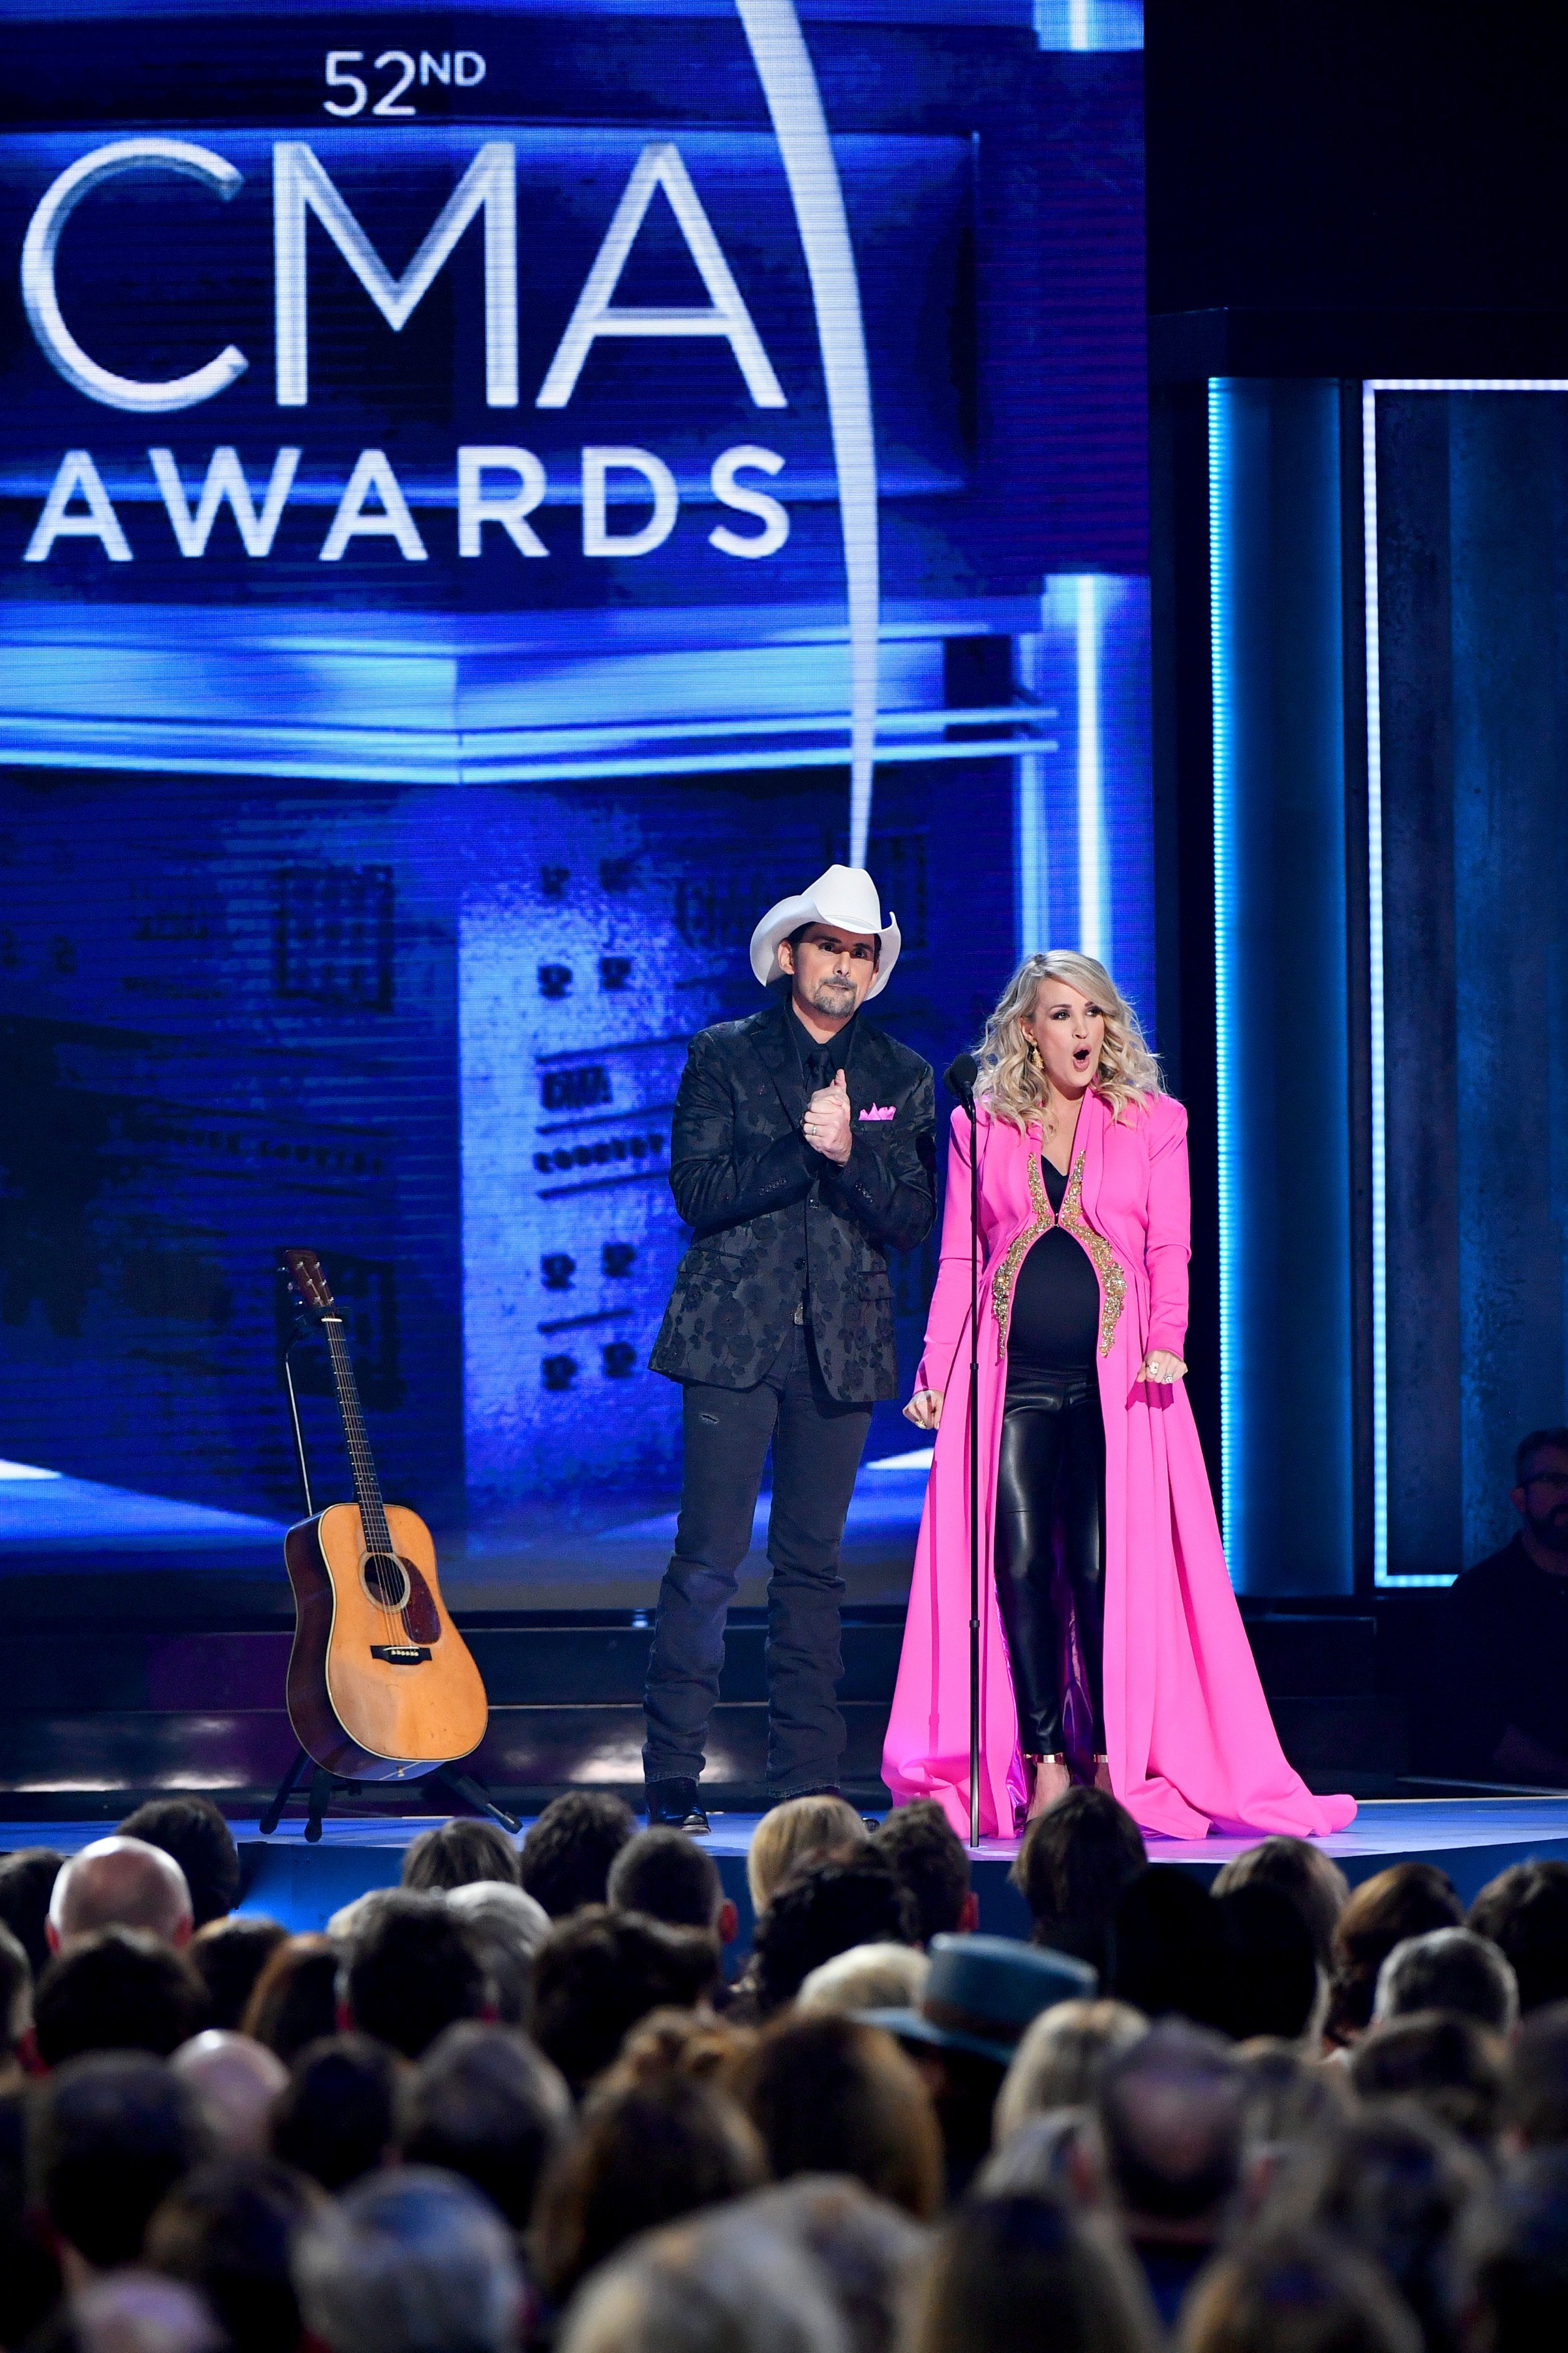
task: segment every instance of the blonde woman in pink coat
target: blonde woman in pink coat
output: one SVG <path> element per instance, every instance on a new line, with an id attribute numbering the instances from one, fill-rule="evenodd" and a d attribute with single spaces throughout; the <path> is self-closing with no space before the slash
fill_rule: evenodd
<path id="1" fill-rule="evenodd" d="M 1184 1111 L 1165 1093 L 1133 1012 L 1101 964 L 1074 952 L 1051 952 L 1025 960 L 989 1020 L 980 1055 L 973 1145 L 980 1170 L 981 1830 L 1005 1837 L 1079 1778 L 1109 1786 L 1147 1832 L 1192 1839 L 1215 1829 L 1311 1835 L 1341 1829 L 1354 1814 L 1352 1799 L 1311 1795 L 1281 1753 L 1231 1588 L 1184 1375 L 1190 1218 Z M 897 1803 L 934 1796 L 963 1834 L 969 1829 L 969 1487 L 967 1451 L 972 1137 L 967 1112 L 952 1113 L 941 1264 L 909 1419 L 937 1433 L 883 1770 Z"/>

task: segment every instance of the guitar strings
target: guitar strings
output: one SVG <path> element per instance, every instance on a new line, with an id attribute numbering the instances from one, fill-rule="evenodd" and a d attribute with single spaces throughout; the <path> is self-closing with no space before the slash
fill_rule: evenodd
<path id="1" fill-rule="evenodd" d="M 396 1558 L 363 1420 L 352 1364 L 345 1341 L 342 1315 L 335 1313 L 323 1317 L 360 1514 L 362 1538 L 366 1556 L 389 1561 Z M 389 1647 L 398 1646 L 396 1614 L 386 1594 L 371 1586 L 372 1604 L 380 1609 Z"/>

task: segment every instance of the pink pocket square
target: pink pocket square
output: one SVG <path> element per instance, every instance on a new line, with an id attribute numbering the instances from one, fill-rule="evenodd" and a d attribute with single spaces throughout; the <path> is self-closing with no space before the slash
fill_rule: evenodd
<path id="1" fill-rule="evenodd" d="M 860 1110 L 858 1115 L 858 1121 L 890 1121 L 896 1117 L 896 1107 L 891 1105 L 884 1106 L 871 1104 Z"/>

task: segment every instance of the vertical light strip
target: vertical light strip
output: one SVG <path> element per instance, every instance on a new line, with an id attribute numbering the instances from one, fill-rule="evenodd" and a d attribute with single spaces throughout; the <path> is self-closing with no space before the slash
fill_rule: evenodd
<path id="1" fill-rule="evenodd" d="M 1214 811 L 1217 1189 L 1220 1358 L 1221 1477 L 1226 1553 L 1234 1587 L 1246 1590 L 1235 1506 L 1240 1492 L 1237 1250 L 1234 1117 L 1237 1044 L 1234 1029 L 1235 803 L 1234 745 L 1231 724 L 1232 496 L 1226 383 L 1212 378 L 1207 385 L 1210 562 L 1212 735 Z"/>
<path id="2" fill-rule="evenodd" d="M 1022 752 L 1016 760 L 1015 813 L 1015 871 L 1017 880 L 1017 953 L 1019 959 L 1045 949 L 1049 944 L 1048 843 L 1045 801 L 1045 754 L 1039 750 Z M 1035 702 L 1038 701 L 1042 637 L 1027 633 L 1016 640 L 1016 674 L 1019 684 Z"/>
<path id="3" fill-rule="evenodd" d="M 1110 930 L 1107 902 L 1100 691 L 1100 583 L 1094 575 L 1084 575 L 1076 580 L 1077 772 L 1079 945 L 1082 952 L 1108 964 L 1110 954 Z"/>
<path id="4" fill-rule="evenodd" d="M 784 162 L 809 277 L 826 384 L 845 554 L 850 670 L 851 782 L 849 863 L 864 865 L 869 831 L 879 692 L 879 565 L 877 471 L 869 376 L 856 265 L 837 171 L 812 62 L 792 0 L 735 0 Z"/>
<path id="5" fill-rule="evenodd" d="M 1363 385 L 1363 593 L 1364 601 L 1368 870 L 1368 1005 L 1369 1008 L 1373 1500 L 1373 1585 L 1386 1582 L 1388 1567 L 1386 1202 L 1383 870 L 1375 388 L 1369 381 Z"/>
<path id="6" fill-rule="evenodd" d="M 1068 35 L 1070 50 L 1084 51 L 1089 48 L 1089 0 L 1068 0 Z"/>

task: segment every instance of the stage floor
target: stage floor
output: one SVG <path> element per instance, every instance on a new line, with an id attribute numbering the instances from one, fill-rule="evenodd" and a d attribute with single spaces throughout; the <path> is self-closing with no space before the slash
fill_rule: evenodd
<path id="1" fill-rule="evenodd" d="M 1426 1860 L 1445 1870 L 1467 1905 L 1500 1870 L 1527 1859 L 1568 1859 L 1568 1798 L 1367 1800 L 1350 1828 L 1321 1841 L 1354 1883 L 1401 1860 Z M 434 1818 L 330 1816 L 320 1844 L 306 1843 L 302 1813 L 295 1810 L 266 1841 L 253 1818 L 231 1820 L 246 1875 L 240 1911 L 269 1915 L 297 1932 L 321 1927 L 340 1906 L 370 1888 L 397 1884 L 405 1848 Z M 973 1863 L 983 1927 L 994 1933 L 1026 1935 L 1027 1912 L 1007 1876 L 1018 1841 L 984 1841 Z M 742 1917 L 736 1952 L 749 1945 L 752 1914 L 744 1877 L 744 1857 L 758 1815 L 715 1813 L 708 1844 Z M 0 1822 L 0 1852 L 46 1845 L 68 1852 L 106 1833 L 110 1825 L 99 1822 Z M 1226 1862 L 1258 1841 L 1253 1838 L 1212 1837 L 1203 1841 L 1150 1841 L 1150 1860 L 1213 1876 Z"/>

